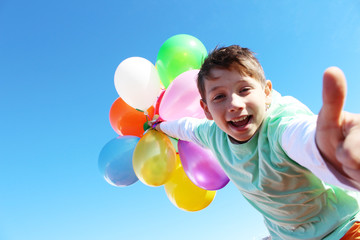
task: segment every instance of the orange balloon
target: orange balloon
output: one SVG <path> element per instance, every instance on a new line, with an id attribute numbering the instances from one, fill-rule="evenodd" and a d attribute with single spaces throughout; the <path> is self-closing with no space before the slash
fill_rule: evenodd
<path id="1" fill-rule="evenodd" d="M 150 119 L 147 119 L 144 113 L 131 107 L 120 97 L 111 105 L 109 116 L 110 123 L 115 132 L 121 135 L 130 135 L 135 136 L 142 137 L 144 132 L 144 125 L 147 121 L 152 119 L 154 115 L 154 108 L 152 105 L 147 111 Z"/>

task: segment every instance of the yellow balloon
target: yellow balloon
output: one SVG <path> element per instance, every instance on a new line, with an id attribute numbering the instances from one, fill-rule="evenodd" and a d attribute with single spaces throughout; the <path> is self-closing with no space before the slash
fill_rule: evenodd
<path id="1" fill-rule="evenodd" d="M 197 186 L 193 183 L 191 181 L 187 176 L 181 164 L 179 164 L 173 174 L 170 180 L 164 185 L 166 193 L 169 199 L 174 205 L 180 209 L 187 211 L 191 211 L 192 212 L 201 210 L 207 207 L 213 200 L 216 194 L 216 191 L 211 191 L 203 189 Z"/>
<path id="2" fill-rule="evenodd" d="M 176 153 L 174 148 L 169 138 L 163 133 L 151 129 L 146 133 L 143 136 L 139 141 L 135 148 L 133 156 L 133 167 L 136 175 L 140 181 L 147 185 L 152 186 L 160 186 L 164 184 L 169 180 L 175 169 L 176 159 Z"/>

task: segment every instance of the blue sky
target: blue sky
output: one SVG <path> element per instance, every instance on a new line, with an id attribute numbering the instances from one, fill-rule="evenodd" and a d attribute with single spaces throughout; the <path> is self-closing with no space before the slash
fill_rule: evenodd
<path id="1" fill-rule="evenodd" d="M 191 0 L 115 1 L 89 1 L 1 0 L 0 5 L 0 111 L 0 240 L 7 240 L 92 240 L 145 239 L 149 240 L 206 239 L 257 239 L 267 234 L 260 215 L 245 201 L 240 193 L 231 183 L 219 191 L 210 206 L 199 212 L 191 213 L 182 211 L 173 206 L 167 198 L 163 187 L 149 187 L 139 182 L 128 187 L 118 188 L 110 185 L 102 178 L 97 165 L 99 153 L 106 143 L 117 136 L 110 126 L 108 116 L 111 105 L 118 96 L 114 86 L 113 78 L 117 65 L 127 57 L 140 56 L 154 63 L 159 49 L 166 39 L 174 35 L 184 33 L 197 37 L 209 51 L 218 45 L 239 44 L 256 52 L 268 79 L 272 80 L 274 88 L 284 95 L 294 95 L 317 114 L 321 106 L 322 74 L 327 67 L 335 65 L 342 68 L 348 80 L 348 95 L 345 109 L 359 114 L 360 64 L 360 1 L 310 0 L 297 1 L 277 0 L 262 1 L 252 0 L 195 1 Z"/>

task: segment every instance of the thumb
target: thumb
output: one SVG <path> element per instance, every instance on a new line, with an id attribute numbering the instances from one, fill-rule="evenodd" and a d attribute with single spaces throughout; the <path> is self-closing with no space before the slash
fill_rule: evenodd
<path id="1" fill-rule="evenodd" d="M 331 67 L 326 69 L 323 76 L 323 104 L 320 115 L 322 119 L 331 124 L 340 124 L 342 111 L 345 100 L 346 94 L 346 79 L 344 74 L 339 68 L 335 67 Z"/>

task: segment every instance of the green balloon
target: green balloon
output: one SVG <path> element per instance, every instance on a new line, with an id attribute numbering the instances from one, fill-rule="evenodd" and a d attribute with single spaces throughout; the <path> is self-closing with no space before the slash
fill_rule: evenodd
<path id="1" fill-rule="evenodd" d="M 156 67 L 159 73 L 160 79 L 166 89 L 174 79 L 180 74 L 189 70 L 196 69 L 200 69 L 203 62 L 207 55 L 207 51 L 205 47 L 200 40 L 190 35 L 184 34 L 179 34 L 167 39 L 161 47 L 159 51 L 157 56 Z"/>

